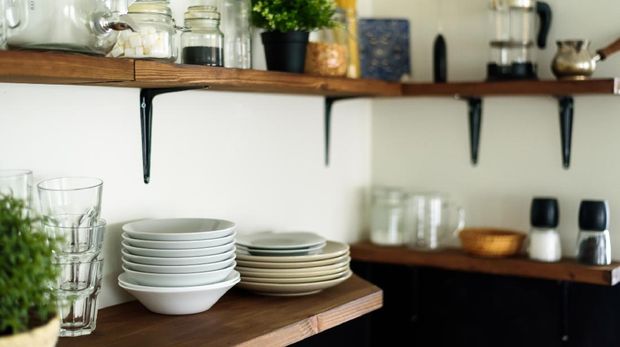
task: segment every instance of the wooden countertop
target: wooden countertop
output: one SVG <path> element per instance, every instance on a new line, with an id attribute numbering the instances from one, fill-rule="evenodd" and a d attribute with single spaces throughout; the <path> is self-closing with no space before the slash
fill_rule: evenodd
<path id="1" fill-rule="evenodd" d="M 351 245 L 351 256 L 353 260 L 382 263 L 418 266 L 426 266 L 461 271 L 466 271 L 502 275 L 517 276 L 585 283 L 609 286 L 613 286 L 620 282 L 620 263 L 616 262 L 605 266 L 589 266 L 578 263 L 575 259 L 565 258 L 555 263 L 548 263 L 533 261 L 523 256 L 504 258 L 483 258 L 470 255 L 459 249 L 447 249 L 430 252 L 415 251 L 406 247 L 388 247 L 374 245 L 367 241 Z"/>
<path id="2" fill-rule="evenodd" d="M 231 290 L 208 311 L 193 315 L 169 316 L 152 313 L 135 301 L 100 310 L 96 330 L 89 336 L 59 338 L 58 347 L 85 346 L 91 347 L 106 346 L 152 347 L 167 346 L 185 347 L 214 346 L 285 346 L 319 333 L 382 307 L 383 295 L 381 289 L 354 275 L 350 279 L 340 285 L 313 295 L 298 297 L 275 297 L 261 296 L 238 289 Z"/>

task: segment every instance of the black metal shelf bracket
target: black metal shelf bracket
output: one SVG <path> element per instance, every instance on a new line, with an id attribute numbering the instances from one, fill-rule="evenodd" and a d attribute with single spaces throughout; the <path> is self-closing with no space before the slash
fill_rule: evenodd
<path id="1" fill-rule="evenodd" d="M 478 97 L 470 97 L 466 99 L 468 104 L 469 128 L 470 150 L 470 156 L 472 165 L 477 165 L 478 161 L 479 150 L 482 119 L 482 99 Z"/>
<path id="2" fill-rule="evenodd" d="M 330 158 L 331 132 L 331 126 L 332 112 L 333 104 L 338 101 L 343 100 L 350 99 L 356 97 L 340 97 L 326 96 L 324 100 L 324 146 L 325 166 L 327 167 L 329 166 Z"/>
<path id="3" fill-rule="evenodd" d="M 153 99 L 158 95 L 168 93 L 190 90 L 201 89 L 205 89 L 205 87 L 179 87 L 177 88 L 145 88 L 140 90 L 140 108 L 141 130 L 142 149 L 143 169 L 143 175 L 144 183 L 147 184 L 150 182 L 150 178 L 152 134 L 153 112 Z"/>
<path id="4" fill-rule="evenodd" d="M 561 140 L 562 160 L 564 169 L 568 169 L 570 166 L 571 152 L 574 111 L 574 98 L 571 96 L 562 96 L 558 97 L 560 122 Z"/>

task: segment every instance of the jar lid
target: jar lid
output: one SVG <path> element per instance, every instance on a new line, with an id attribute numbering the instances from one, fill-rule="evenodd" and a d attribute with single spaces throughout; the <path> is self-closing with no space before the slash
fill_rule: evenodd
<path id="1" fill-rule="evenodd" d="M 582 200 L 580 205 L 579 214 L 579 226 L 581 230 L 592 231 L 603 231 L 607 230 L 609 218 L 608 207 L 607 201 L 595 200 Z"/>
<path id="2" fill-rule="evenodd" d="M 185 20 L 201 20 L 205 19 L 210 20 L 220 20 L 220 14 L 217 10 L 217 6 L 199 5 L 196 6 L 192 6 L 188 7 L 187 11 L 184 15 Z"/>
<path id="3" fill-rule="evenodd" d="M 530 215 L 530 219 L 532 227 L 545 228 L 555 228 L 558 226 L 559 214 L 559 208 L 557 199 L 553 198 L 547 198 L 537 197 L 532 200 Z"/>
<path id="4" fill-rule="evenodd" d="M 172 12 L 169 6 L 169 0 L 138 0 L 131 4 L 128 8 L 128 13 L 145 13 L 160 14 L 170 16 L 172 16 Z"/>

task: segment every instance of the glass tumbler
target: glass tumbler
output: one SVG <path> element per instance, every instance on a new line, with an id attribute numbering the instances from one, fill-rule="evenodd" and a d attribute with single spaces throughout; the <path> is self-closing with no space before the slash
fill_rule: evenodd
<path id="1" fill-rule="evenodd" d="M 29 207 L 31 202 L 32 182 L 32 171 L 28 170 L 16 170 L 0 170 L 0 195 L 10 195 L 14 197 L 25 201 L 27 207 Z M 0 0 L 1 3 L 4 0 Z"/>
<path id="2" fill-rule="evenodd" d="M 81 177 L 63 177 L 42 181 L 38 185 L 41 213 L 45 220 L 45 224 L 68 227 L 72 227 L 93 226 L 100 215 L 103 184 L 103 181 L 97 178 Z"/>
<path id="3" fill-rule="evenodd" d="M 420 250 L 433 250 L 440 249 L 448 237 L 455 234 L 465 226 L 465 214 L 464 209 L 449 201 L 446 196 L 440 193 L 432 193 L 428 194 L 412 194 L 407 197 L 405 204 L 405 232 L 407 239 L 408 247 Z"/>

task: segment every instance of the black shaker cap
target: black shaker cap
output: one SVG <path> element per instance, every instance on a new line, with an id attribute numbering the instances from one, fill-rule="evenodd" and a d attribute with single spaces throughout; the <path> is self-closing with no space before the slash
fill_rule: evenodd
<path id="1" fill-rule="evenodd" d="M 532 227 L 545 228 L 557 228 L 559 221 L 559 205 L 557 199 L 553 198 L 539 197 L 535 197 L 532 201 L 530 213 L 530 219 Z"/>
<path id="2" fill-rule="evenodd" d="M 603 231 L 607 229 L 609 220 L 608 211 L 608 206 L 607 201 L 599 200 L 582 200 L 580 205 L 579 214 L 579 225 L 580 229 L 590 231 Z"/>

